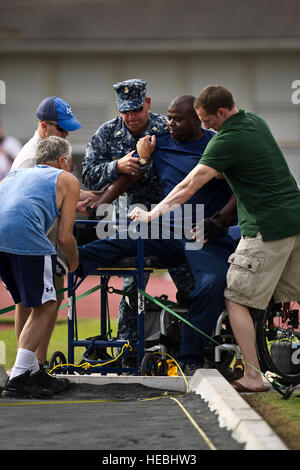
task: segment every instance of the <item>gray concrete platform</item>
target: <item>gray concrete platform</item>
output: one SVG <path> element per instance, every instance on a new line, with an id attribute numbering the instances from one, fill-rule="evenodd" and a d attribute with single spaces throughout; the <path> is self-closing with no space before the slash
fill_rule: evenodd
<path id="1" fill-rule="evenodd" d="M 288 450 L 288 448 L 265 421 L 248 404 L 242 397 L 226 380 L 216 369 L 200 369 L 191 377 L 156 377 L 134 376 L 121 376 L 93 374 L 84 376 L 80 375 L 60 375 L 60 377 L 66 377 L 74 383 L 81 383 L 98 385 L 102 385 L 114 383 L 121 384 L 140 384 L 148 387 L 160 389 L 166 389 L 181 392 L 193 392 L 201 397 L 208 405 L 211 411 L 215 412 L 218 417 L 219 427 L 232 431 L 232 436 L 237 442 L 245 444 L 245 450 Z M 272 386 L 265 380 L 265 386 Z"/>
<path id="2" fill-rule="evenodd" d="M 154 389 L 186 393 L 192 392 L 202 398 L 207 404 L 210 410 L 217 415 L 220 428 L 224 428 L 231 432 L 232 437 L 239 443 L 243 444 L 245 450 L 288 450 L 288 448 L 265 421 L 248 404 L 243 398 L 225 379 L 216 369 L 199 369 L 192 377 L 142 376 L 121 376 L 113 374 L 102 375 L 100 374 L 78 375 L 67 375 L 61 374 L 56 377 L 61 378 L 65 377 L 75 384 L 86 384 L 99 386 L 113 384 L 123 385 L 139 384 Z M 1 365 L 0 367 L 0 387 L 3 387 L 7 378 L 7 373 Z M 265 385 L 271 387 L 270 383 L 264 379 Z"/>

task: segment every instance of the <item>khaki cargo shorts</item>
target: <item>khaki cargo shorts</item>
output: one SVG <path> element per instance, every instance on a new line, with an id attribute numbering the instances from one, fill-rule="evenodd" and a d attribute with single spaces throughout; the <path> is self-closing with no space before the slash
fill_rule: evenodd
<path id="1" fill-rule="evenodd" d="M 264 242 L 260 234 L 253 238 L 247 237 L 243 237 L 240 241 L 236 250 L 229 258 L 230 266 L 227 275 L 227 286 L 224 293 L 226 298 L 242 305 L 259 309 L 265 309 L 273 296 L 276 303 L 292 301 L 300 301 L 300 235 L 293 236 L 279 240 Z"/>

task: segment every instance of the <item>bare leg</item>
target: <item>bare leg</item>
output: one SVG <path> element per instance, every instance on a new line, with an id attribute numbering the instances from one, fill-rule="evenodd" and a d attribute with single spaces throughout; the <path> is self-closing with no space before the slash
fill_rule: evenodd
<path id="1" fill-rule="evenodd" d="M 40 373 L 38 360 L 35 353 L 36 350 L 40 344 L 45 344 L 45 342 L 51 335 L 57 315 L 57 301 L 49 301 L 38 307 L 33 307 L 31 313 L 20 334 L 16 359 L 10 375 L 10 381 L 16 379 L 20 376 L 26 382 L 25 374 L 29 372 L 35 377 Z M 38 376 L 36 380 L 42 380 L 42 376 Z M 45 395 L 49 396 L 48 391 Z M 44 385 L 41 382 L 40 385 Z"/>
<path id="2" fill-rule="evenodd" d="M 259 371 L 260 368 L 257 356 L 255 342 L 255 330 L 251 315 L 248 308 L 227 299 L 225 299 L 226 306 L 228 310 L 230 323 L 235 337 L 240 348 L 245 361 L 245 376 L 238 380 L 238 382 L 245 387 L 254 391 L 261 391 L 264 387 L 262 375 Z"/>
<path id="3" fill-rule="evenodd" d="M 58 314 L 59 306 L 60 308 L 61 300 L 58 304 L 57 302 L 56 314 L 51 317 L 51 321 L 49 318 L 50 323 L 48 328 L 45 334 L 43 342 L 40 344 L 36 350 L 36 355 L 40 363 L 42 363 L 46 362 L 49 343 L 55 326 Z"/>
<path id="4" fill-rule="evenodd" d="M 20 336 L 21 332 L 31 313 L 32 309 L 31 307 L 27 308 L 28 307 L 23 307 L 22 303 L 20 303 L 15 305 L 15 332 L 17 339 L 18 340 Z"/>
<path id="5" fill-rule="evenodd" d="M 27 349 L 34 352 L 36 351 L 40 344 L 44 343 L 52 332 L 57 314 L 57 303 L 54 301 L 49 301 L 42 305 L 37 307 L 32 308 L 32 312 L 23 328 L 19 338 L 19 348 Z"/>
<path id="6" fill-rule="evenodd" d="M 46 362 L 47 358 L 47 353 L 49 344 L 55 325 L 57 319 L 58 311 L 59 307 L 61 303 L 61 299 L 57 306 L 56 316 L 51 317 L 51 323 L 45 334 L 45 338 L 43 342 L 38 346 L 36 351 L 36 355 L 40 363 Z M 25 325 L 32 311 L 32 308 L 23 307 L 21 303 L 16 305 L 15 312 L 15 331 L 17 339 L 18 340 Z"/>

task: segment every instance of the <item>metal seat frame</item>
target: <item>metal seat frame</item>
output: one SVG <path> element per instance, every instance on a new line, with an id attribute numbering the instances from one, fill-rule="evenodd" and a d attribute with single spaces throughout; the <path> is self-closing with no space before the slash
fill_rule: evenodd
<path id="1" fill-rule="evenodd" d="M 140 236 L 137 240 L 137 257 L 123 258 L 117 264 L 110 267 L 99 268 L 87 275 L 99 276 L 101 288 L 100 299 L 100 332 L 101 336 L 107 336 L 107 306 L 108 282 L 111 276 L 137 276 L 137 287 L 144 290 L 144 275 L 145 271 L 150 273 L 160 267 L 154 266 L 149 266 L 152 260 L 151 258 L 144 258 L 143 244 L 143 240 Z M 91 348 L 95 347 L 108 348 L 122 348 L 129 341 L 109 339 L 105 340 L 91 339 L 78 339 L 75 335 L 76 307 L 76 289 L 83 283 L 87 276 L 79 279 L 75 273 L 68 273 L 68 365 L 63 368 L 66 373 L 73 373 L 79 370 L 77 365 L 74 365 L 75 348 L 80 347 Z M 136 312 L 138 317 L 138 340 L 130 343 L 130 346 L 135 348 L 138 353 L 138 364 L 137 368 L 127 368 L 110 365 L 101 365 L 101 361 L 88 361 L 93 365 L 93 373 L 100 373 L 104 375 L 108 373 L 134 373 L 139 375 L 141 363 L 144 355 L 144 323 L 145 305 L 144 296 L 139 292 L 137 292 L 138 304 L 138 311 Z M 99 367 L 96 366 L 99 362 Z"/>

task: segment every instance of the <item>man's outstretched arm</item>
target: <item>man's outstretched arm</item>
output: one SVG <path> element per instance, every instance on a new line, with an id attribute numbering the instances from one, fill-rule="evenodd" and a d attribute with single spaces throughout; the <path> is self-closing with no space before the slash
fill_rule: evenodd
<path id="1" fill-rule="evenodd" d="M 196 192 L 200 188 L 214 177 L 218 172 L 214 169 L 205 165 L 199 164 L 177 185 L 173 189 L 155 208 L 148 212 L 144 211 L 139 208 L 135 208 L 130 215 L 132 220 L 139 220 L 144 222 L 148 222 L 159 217 L 165 213 L 175 210 L 176 208 L 191 198 Z"/>

